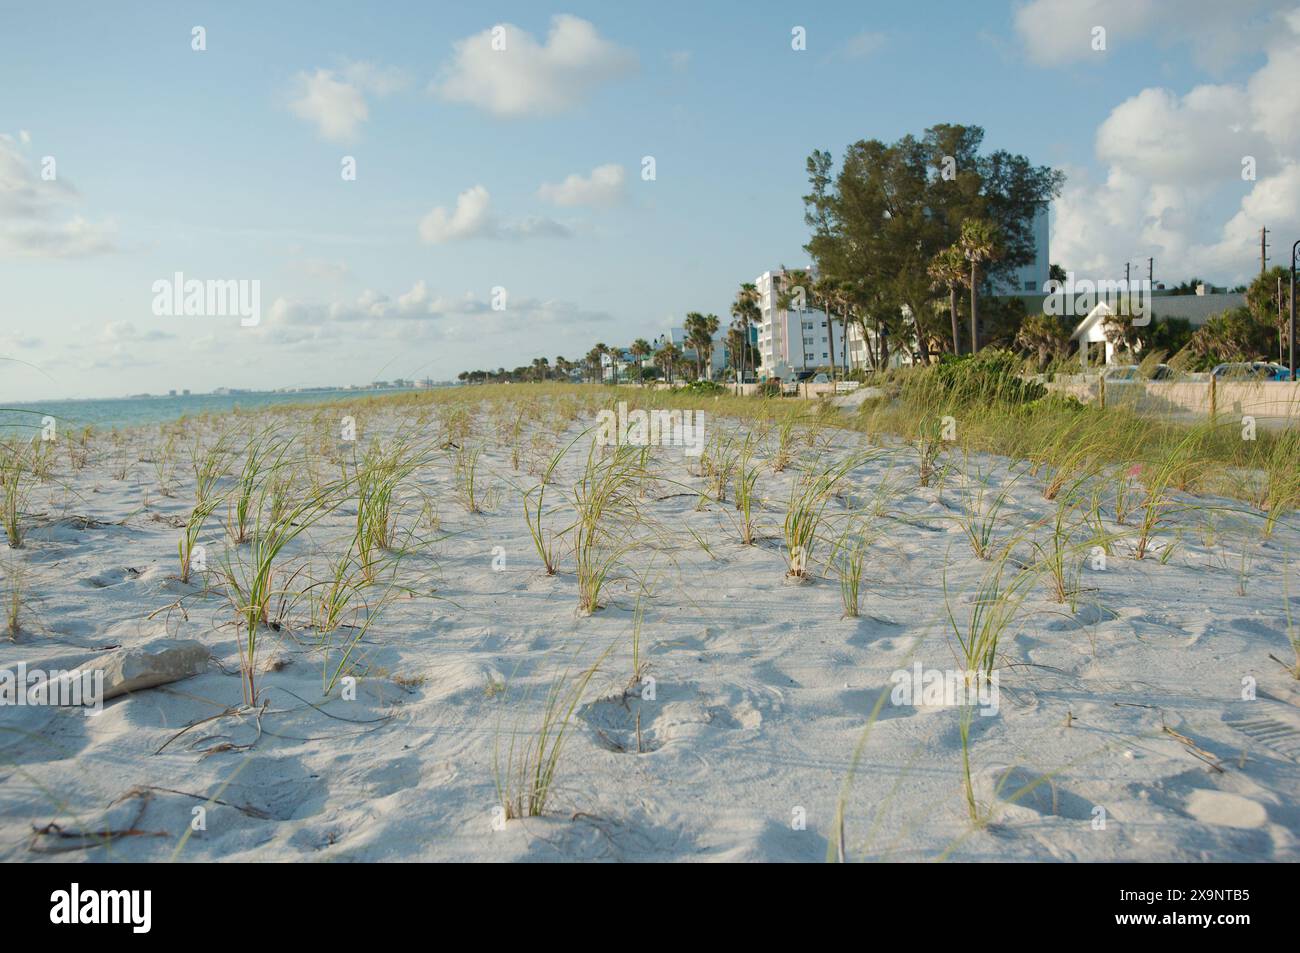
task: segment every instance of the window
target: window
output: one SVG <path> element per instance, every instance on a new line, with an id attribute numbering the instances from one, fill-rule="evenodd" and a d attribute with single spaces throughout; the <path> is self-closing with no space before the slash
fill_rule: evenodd
<path id="1" fill-rule="evenodd" d="M 1036 282 L 1032 281 L 1024 281 L 1024 290 L 1031 292 L 1037 290 Z"/>

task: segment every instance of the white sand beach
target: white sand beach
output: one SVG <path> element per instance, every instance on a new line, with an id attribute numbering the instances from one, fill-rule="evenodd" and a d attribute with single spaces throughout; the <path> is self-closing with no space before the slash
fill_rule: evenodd
<path id="1" fill-rule="evenodd" d="M 781 428 L 711 414 L 701 458 L 672 446 L 647 449 L 601 522 L 592 552 L 609 567 L 594 613 L 579 612 L 574 495 L 588 462 L 595 408 L 588 400 L 370 402 L 355 410 L 317 409 L 202 419 L 91 437 L 80 460 L 75 436 L 56 442 L 48 472 L 26 491 L 22 547 L 0 550 L 6 604 L 16 606 L 17 632 L 0 643 L 0 669 L 93 669 L 115 654 L 168 638 L 200 642 L 212 655 L 200 674 L 108 700 L 99 715 L 53 705 L 0 707 L 0 859 L 67 861 L 697 860 L 796 861 L 849 860 L 1295 861 L 1300 858 L 1300 719 L 1291 618 L 1300 615 L 1300 527 L 1293 512 L 1264 536 L 1260 517 L 1235 500 L 1176 494 L 1141 559 L 1134 558 L 1135 515 L 1120 524 L 1111 494 L 1094 511 L 1105 525 L 1084 527 L 1088 504 L 1068 511 L 1067 601 L 1056 601 L 1043 561 L 1063 499 L 1045 500 L 1043 472 L 949 445 L 922 487 L 914 447 L 803 411 L 781 450 Z M 274 599 L 256 642 L 254 698 L 246 699 L 239 644 L 248 637 L 222 569 L 244 567 L 271 517 L 251 517 L 253 541 L 235 543 L 229 530 L 249 438 L 270 426 L 293 443 L 259 475 L 253 505 L 294 507 L 348 479 L 321 514 L 296 513 L 303 525 L 274 562 Z M 890 698 L 894 672 L 965 669 L 958 638 L 999 566 L 1006 626 L 991 658 L 999 681 L 996 714 Z M 356 549 L 358 489 L 354 459 L 405 443 L 411 465 L 394 479 L 393 537 L 328 633 L 315 623 L 337 560 Z M 567 727 L 541 815 L 505 818 L 512 758 L 538 737 L 549 693 L 565 673 L 554 714 Z M 784 530 L 794 486 L 840 460 L 848 469 L 826 490 L 803 580 L 791 575 Z M 226 433 L 210 495 L 221 498 L 196 537 L 204 555 L 187 584 L 179 580 L 178 542 L 197 500 L 194 465 Z M 546 574 L 524 515 L 550 459 L 565 448 L 542 502 L 543 533 L 557 533 L 557 574 Z M 838 566 L 849 531 L 863 539 L 859 617 L 845 616 Z M 744 544 L 734 482 L 752 474 L 754 541 Z M 975 810 L 963 784 L 963 723 Z M 356 441 L 340 440 L 343 414 L 355 417 Z M 476 503 L 467 506 L 466 468 L 473 465 Z M 619 455 L 594 449 L 597 470 Z M 988 559 L 973 551 L 983 525 Z"/>

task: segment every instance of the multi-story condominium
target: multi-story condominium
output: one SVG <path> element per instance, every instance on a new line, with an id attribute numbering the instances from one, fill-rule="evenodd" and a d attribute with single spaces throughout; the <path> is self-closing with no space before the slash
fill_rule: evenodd
<path id="1" fill-rule="evenodd" d="M 761 316 L 757 331 L 757 348 L 761 357 L 759 375 L 764 378 L 777 377 L 785 379 L 800 371 L 829 366 L 831 361 L 832 334 L 836 364 L 841 363 L 843 350 L 843 322 L 837 317 L 828 318 L 825 312 L 809 305 L 802 308 L 781 306 L 781 284 L 786 272 L 779 270 L 766 272 L 755 279 Z"/>
<path id="2" fill-rule="evenodd" d="M 1034 245 L 1034 258 L 1029 264 L 1018 267 L 1013 275 L 998 283 L 994 293 L 1001 295 L 1024 295 L 1028 293 L 1044 294 L 1050 275 L 1049 223 L 1047 203 L 1039 203 L 1032 225 L 1032 233 Z"/>

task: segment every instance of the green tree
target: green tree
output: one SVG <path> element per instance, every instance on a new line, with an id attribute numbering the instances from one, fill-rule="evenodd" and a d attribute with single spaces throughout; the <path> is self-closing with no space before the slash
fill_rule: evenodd
<path id="1" fill-rule="evenodd" d="M 652 353 L 653 349 L 649 343 L 644 338 L 637 338 L 630 347 L 629 351 L 640 369 L 644 370 L 643 363 L 644 359 Z M 644 375 L 639 375 L 639 380 L 644 381 Z"/>
<path id="2" fill-rule="evenodd" d="M 1040 313 L 1028 314 L 1020 325 L 1014 340 L 1015 346 L 1021 350 L 1031 352 L 1035 355 L 1039 372 L 1044 370 L 1052 357 L 1064 356 L 1068 349 L 1070 341 L 1070 332 L 1065 323 L 1060 317 Z"/>
<path id="3" fill-rule="evenodd" d="M 986 265 L 1003 257 L 1004 251 L 1001 245 L 1001 236 L 997 226 L 989 220 L 972 218 L 963 222 L 957 246 L 969 264 L 970 318 L 971 347 L 972 353 L 979 351 L 979 323 L 978 302 L 979 288 Z"/>
<path id="4" fill-rule="evenodd" d="M 762 316 L 757 288 L 753 283 L 743 283 L 737 293 L 731 308 L 731 314 L 734 319 L 733 327 L 740 331 L 744 342 L 739 351 L 739 359 L 737 367 L 737 381 L 743 380 L 748 354 L 752 349 L 749 345 L 749 325 L 761 323 Z"/>
<path id="5" fill-rule="evenodd" d="M 707 315 L 697 312 L 689 312 L 686 317 L 685 324 L 686 338 L 685 343 L 692 348 L 696 356 L 696 365 L 697 377 L 704 376 L 704 369 L 712 367 L 713 336 L 718 330 L 719 322 L 716 315 Z"/>
<path id="6" fill-rule="evenodd" d="M 1277 265 L 1256 277 L 1246 289 L 1246 306 L 1258 323 L 1276 328 L 1277 360 L 1285 364 L 1289 341 L 1289 320 L 1290 298 L 1289 269 Z"/>
<path id="7" fill-rule="evenodd" d="M 673 373 L 676 368 L 680 366 L 682 355 L 680 349 L 671 342 L 667 342 L 654 354 L 654 362 L 664 373 L 666 380 L 671 384 L 674 378 Z"/>
<path id="8" fill-rule="evenodd" d="M 995 227 L 1003 254 L 979 263 L 986 280 L 1004 280 L 1034 258 L 1034 222 L 1042 204 L 1058 194 L 1065 178 L 1059 171 L 1031 164 L 1025 157 L 1001 151 L 980 155 L 983 133 L 980 127 L 943 124 L 928 128 L 920 139 L 909 135 L 891 144 L 868 139 L 849 145 L 837 174 L 829 153 L 815 150 L 805 163 L 811 189 L 805 197 L 805 220 L 812 233 L 806 246 L 820 274 L 852 286 L 855 303 L 882 333 L 877 359 L 888 362 L 888 335 L 907 309 L 920 358 L 926 360 L 931 342 L 943 348 L 945 336 L 932 305 L 937 289 L 929 270 L 937 254 L 960 241 L 962 225 L 969 219 L 987 220 Z"/>
<path id="9" fill-rule="evenodd" d="M 952 246 L 937 253 L 931 261 L 928 272 L 936 288 L 941 288 L 948 291 L 953 353 L 960 354 L 960 332 L 958 314 L 958 292 L 965 286 L 967 279 L 967 264 L 959 248 Z"/>

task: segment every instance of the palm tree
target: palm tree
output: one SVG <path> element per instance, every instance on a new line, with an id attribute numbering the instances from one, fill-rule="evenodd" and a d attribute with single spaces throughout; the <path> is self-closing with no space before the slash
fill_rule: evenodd
<path id="1" fill-rule="evenodd" d="M 703 321 L 701 325 L 702 334 L 701 338 L 704 350 L 704 362 L 709 371 L 709 379 L 712 379 L 712 356 L 714 348 L 714 337 L 720 328 L 720 320 L 716 314 L 708 313 L 703 316 Z"/>
<path id="2" fill-rule="evenodd" d="M 823 275 L 813 283 L 811 291 L 814 300 L 820 303 L 823 311 L 827 316 L 827 321 L 831 376 L 832 380 L 836 380 L 836 372 L 833 321 L 836 307 L 841 315 L 844 332 L 842 336 L 846 348 L 848 322 L 851 306 L 847 287 Z M 844 370 L 847 374 L 847 363 Z"/>
<path id="3" fill-rule="evenodd" d="M 957 244 L 970 266 L 970 279 L 971 311 L 970 317 L 972 354 L 979 350 L 978 326 L 978 289 L 981 267 L 984 263 L 996 260 L 1002 255 L 997 226 L 985 219 L 968 219 L 962 223 L 961 235 Z"/>
<path id="4" fill-rule="evenodd" d="M 1034 313 L 1026 316 L 1017 333 L 1015 340 L 1016 347 L 1035 352 L 1037 357 L 1037 367 L 1040 372 L 1046 368 L 1049 355 L 1062 353 L 1068 345 L 1069 335 L 1059 320 L 1042 313 Z"/>
<path id="5" fill-rule="evenodd" d="M 685 338 L 684 342 L 687 346 L 691 347 L 695 354 L 695 362 L 696 378 L 700 376 L 700 359 L 704 345 L 701 340 L 703 333 L 700 326 L 703 321 L 703 314 L 698 312 L 689 312 L 686 316 L 684 323 Z"/>
<path id="6" fill-rule="evenodd" d="M 628 350 L 636 362 L 638 367 L 638 381 L 643 383 L 640 377 L 640 370 L 645 357 L 649 356 L 653 351 L 651 345 L 644 339 L 638 338 L 632 344 Z"/>
<path id="7" fill-rule="evenodd" d="M 735 321 L 735 325 L 741 332 L 744 346 L 741 351 L 738 383 L 743 377 L 746 352 L 749 350 L 749 323 L 757 324 L 761 322 L 762 316 L 757 288 L 754 283 L 742 283 L 731 308 L 731 313 Z"/>
<path id="8" fill-rule="evenodd" d="M 736 380 L 739 381 L 739 369 L 742 362 L 745 345 L 744 337 L 737 323 L 733 321 L 728 328 L 725 341 L 725 348 L 731 359 L 732 366 L 735 371 Z"/>
<path id="9" fill-rule="evenodd" d="M 956 356 L 960 354 L 960 335 L 957 306 L 958 291 L 966 284 L 967 268 L 966 260 L 961 250 L 956 244 L 939 252 L 931 261 L 928 267 L 928 273 L 934 283 L 935 289 L 944 289 L 948 291 L 952 333 L 953 351 Z"/>
<path id="10" fill-rule="evenodd" d="M 789 271 L 782 267 L 781 274 L 776 280 L 778 284 L 776 299 L 777 306 L 782 310 L 787 312 L 793 307 L 798 309 L 802 342 L 803 312 L 810 303 L 820 302 L 827 318 L 828 338 L 830 346 L 832 380 L 835 374 L 834 343 L 831 312 L 825 294 L 826 286 L 824 281 L 821 288 L 812 280 L 812 275 L 802 269 Z M 807 364 L 807 350 L 801 345 L 802 363 Z"/>
<path id="11" fill-rule="evenodd" d="M 601 341 L 593 349 L 596 355 L 597 380 L 603 384 L 605 379 L 603 357 L 612 353 L 610 348 Z"/>
<path id="12" fill-rule="evenodd" d="M 660 348 L 654 357 L 654 363 L 663 370 L 668 383 L 673 383 L 673 369 L 680 363 L 682 356 L 680 349 L 674 343 L 668 342 Z"/>
<path id="13" fill-rule="evenodd" d="M 713 335 L 718 331 L 719 321 L 716 315 L 691 312 L 686 317 L 685 325 L 686 335 L 686 343 L 694 350 L 696 357 L 696 369 L 697 377 L 704 377 L 704 368 L 712 368 Z"/>
<path id="14" fill-rule="evenodd" d="M 865 314 L 859 309 L 855 287 L 849 283 L 823 278 L 818 281 L 816 287 L 817 295 L 828 315 L 839 315 L 841 322 L 841 366 L 846 375 L 850 369 L 850 363 L 847 346 L 850 326 L 856 324 L 859 328 L 865 355 L 869 340 L 866 331 Z"/>

